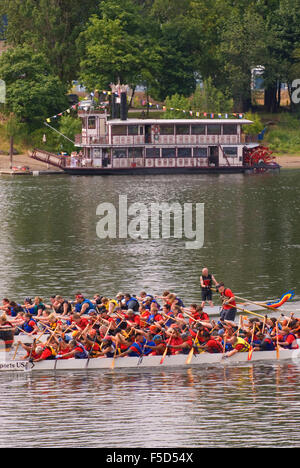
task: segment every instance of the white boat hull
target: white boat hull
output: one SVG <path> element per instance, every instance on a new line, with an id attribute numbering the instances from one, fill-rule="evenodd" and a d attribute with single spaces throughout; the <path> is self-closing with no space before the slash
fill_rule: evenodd
<path id="1" fill-rule="evenodd" d="M 186 365 L 187 355 L 167 356 L 162 364 L 160 364 L 161 356 L 150 356 L 141 358 L 128 357 L 115 359 L 114 364 L 114 369 L 134 369 L 155 368 L 157 369 L 177 367 L 198 367 L 206 365 L 233 365 L 241 363 L 248 363 L 248 353 L 239 353 L 229 358 L 224 358 L 222 354 L 214 354 L 205 353 L 198 355 L 194 355 L 190 364 Z M 32 372 L 41 371 L 87 370 L 111 370 L 113 361 L 113 358 L 93 358 L 95 359 L 80 360 L 72 359 L 43 361 L 35 363 L 31 363 L 26 361 L 6 361 L 0 362 L 0 372 L 6 371 L 21 372 L 28 371 Z M 280 362 L 288 360 L 292 360 L 300 364 L 300 349 L 298 350 L 280 350 L 280 356 L 278 361 L 276 351 L 264 352 L 254 352 L 250 363 L 266 361 Z"/>

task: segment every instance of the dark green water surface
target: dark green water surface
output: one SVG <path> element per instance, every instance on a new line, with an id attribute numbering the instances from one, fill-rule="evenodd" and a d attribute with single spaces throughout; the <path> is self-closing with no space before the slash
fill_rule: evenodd
<path id="1" fill-rule="evenodd" d="M 137 293 L 143 289 L 156 295 L 167 289 L 175 292 L 186 301 L 200 301 L 199 276 L 202 268 L 207 265 L 219 281 L 223 281 L 241 296 L 260 300 L 276 298 L 290 288 L 296 288 L 295 311 L 299 300 L 300 253 L 300 171 L 282 171 L 280 175 L 240 176 L 222 176 L 94 177 L 71 177 L 67 176 L 0 178 L 0 260 L 0 296 L 21 301 L 27 296 L 41 295 L 47 301 L 52 294 L 61 294 L 72 299 L 78 290 L 90 297 L 96 292 L 112 297 L 120 290 Z M 288 363 L 250 363 L 236 367 L 222 366 L 193 369 L 129 371 L 69 372 L 57 374 L 0 374 L 0 390 L 3 397 L 0 404 L 0 447 L 7 447 L 225 447 L 300 447 L 300 393 L 300 368 L 295 361 Z M 135 240 L 131 239 L 100 240 L 96 234 L 97 217 L 96 210 L 99 203 L 108 202 L 118 205 L 119 195 L 127 195 L 128 203 L 141 202 L 147 205 L 156 202 L 205 203 L 205 241 L 202 250 L 186 250 L 184 239 Z"/>

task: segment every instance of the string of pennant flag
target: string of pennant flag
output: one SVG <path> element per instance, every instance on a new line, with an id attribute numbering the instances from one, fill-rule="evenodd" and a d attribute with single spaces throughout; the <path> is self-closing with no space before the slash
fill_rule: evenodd
<path id="1" fill-rule="evenodd" d="M 192 110 L 188 110 L 163 106 L 162 109 L 164 112 L 169 111 L 173 111 L 180 112 L 186 115 L 194 116 L 199 118 L 203 117 L 206 118 L 215 119 L 222 118 L 229 119 L 231 118 L 240 119 L 244 118 L 244 114 L 240 113 L 227 113 L 229 112 L 221 113 L 213 113 L 203 112 Z M 84 104 L 84 100 L 73 105 L 69 108 L 57 114 L 47 118 L 46 120 L 49 124 L 53 120 L 57 119 L 62 116 L 66 114 L 70 114 L 72 110 L 76 110 L 79 105 Z M 102 94 L 106 95 L 110 95 L 114 94 L 118 95 L 118 93 L 114 93 L 111 91 L 102 91 Z M 157 109 L 157 104 L 150 102 L 147 105 L 151 108 L 156 107 Z M 96 107 L 105 108 L 105 105 L 100 105 Z M 145 100 L 145 106 L 147 103 Z"/>
<path id="2" fill-rule="evenodd" d="M 185 114 L 189 114 L 191 116 L 202 117 L 214 119 L 217 118 L 223 118 L 227 119 L 232 118 L 232 117 L 241 119 L 244 118 L 244 114 L 238 113 L 213 113 L 203 112 L 192 110 L 185 110 L 177 108 L 168 108 L 164 106 L 162 107 L 163 111 L 172 111 L 181 112 Z"/>

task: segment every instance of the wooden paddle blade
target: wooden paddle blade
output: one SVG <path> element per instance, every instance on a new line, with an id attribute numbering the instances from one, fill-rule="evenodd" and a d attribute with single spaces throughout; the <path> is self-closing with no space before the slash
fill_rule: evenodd
<path id="1" fill-rule="evenodd" d="M 114 358 L 111 365 L 111 369 L 112 371 L 115 367 L 115 358 Z"/>
<path id="2" fill-rule="evenodd" d="M 280 359 L 280 355 L 279 346 L 277 346 L 276 349 L 276 357 L 278 361 Z"/>
<path id="3" fill-rule="evenodd" d="M 165 350 L 160 362 L 160 364 L 164 364 L 163 363 L 167 354 L 168 348 L 165 349 L 167 350 Z"/>
<path id="4" fill-rule="evenodd" d="M 194 349 L 193 347 L 190 351 L 188 356 L 186 362 L 187 365 L 191 363 L 194 353 Z"/>
<path id="5" fill-rule="evenodd" d="M 251 361 L 252 359 L 253 351 L 254 351 L 252 346 L 249 350 L 248 355 L 248 361 Z"/>

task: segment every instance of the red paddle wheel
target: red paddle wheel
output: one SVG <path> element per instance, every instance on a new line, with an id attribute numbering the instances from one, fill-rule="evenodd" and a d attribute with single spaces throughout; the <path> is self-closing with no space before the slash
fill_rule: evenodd
<path id="1" fill-rule="evenodd" d="M 274 153 L 268 148 L 260 145 L 253 147 L 244 147 L 244 165 L 251 167 L 259 167 L 259 166 L 263 167 L 272 165 L 276 164 L 275 157 L 271 155 Z"/>

